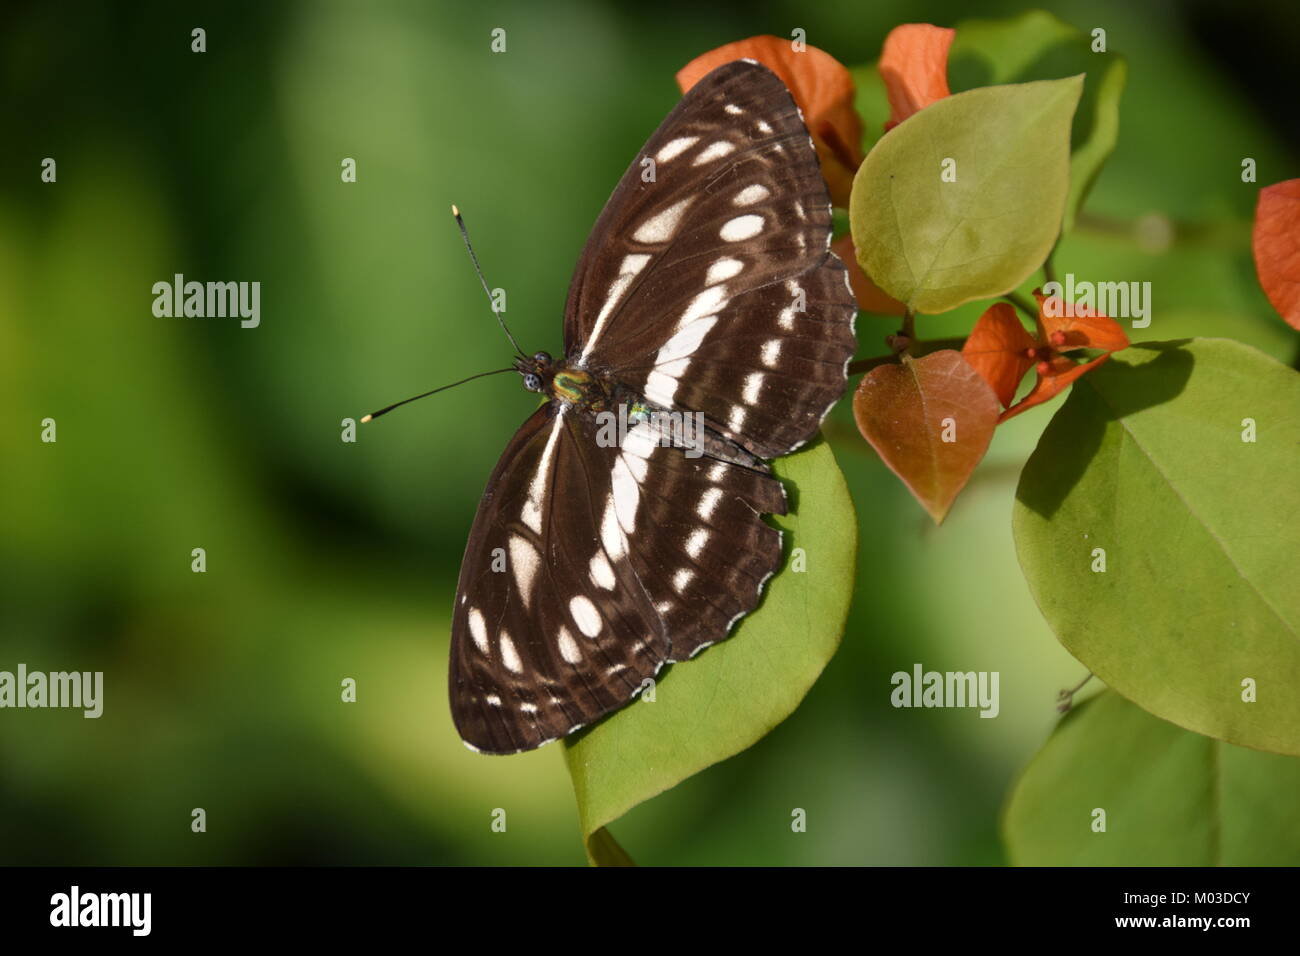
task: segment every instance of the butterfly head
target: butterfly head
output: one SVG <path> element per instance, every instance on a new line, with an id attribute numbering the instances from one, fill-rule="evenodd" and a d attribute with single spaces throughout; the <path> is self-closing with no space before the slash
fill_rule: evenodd
<path id="1" fill-rule="evenodd" d="M 537 352 L 530 358 L 521 357 L 514 360 L 514 367 L 522 375 L 524 387 L 530 391 L 547 393 L 554 373 L 554 360 L 547 352 Z"/>

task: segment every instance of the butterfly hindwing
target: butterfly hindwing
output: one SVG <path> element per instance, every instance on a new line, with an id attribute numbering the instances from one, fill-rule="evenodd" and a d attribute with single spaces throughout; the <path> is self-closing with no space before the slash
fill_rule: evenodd
<path id="1" fill-rule="evenodd" d="M 602 445 L 595 419 L 547 405 L 534 414 L 515 437 L 490 481 L 473 526 L 463 566 L 453 620 L 450 692 L 454 719 L 462 737 L 477 750 L 508 754 L 559 738 L 625 704 L 667 661 L 682 660 L 726 635 L 733 623 L 758 604 L 763 586 L 781 560 L 781 533 L 761 520 L 764 513 L 785 513 L 784 490 L 767 471 L 688 454 L 646 424 L 629 428 L 620 444 Z"/>
<path id="2" fill-rule="evenodd" d="M 668 642 L 654 608 L 625 560 L 611 554 L 594 566 L 612 469 L 595 472 L 587 466 L 572 414 L 546 404 L 520 429 L 495 470 L 476 515 L 462 567 L 453 617 L 450 682 L 453 717 L 462 738 L 474 748 L 492 754 L 530 749 L 566 734 L 627 702 L 645 678 L 656 674 L 668 656 Z"/>
<path id="3" fill-rule="evenodd" d="M 762 514 L 786 514 L 785 490 L 761 463 L 748 467 L 706 456 L 671 431 L 646 422 L 628 429 L 619 448 L 602 448 L 597 431 L 578 444 L 589 473 L 611 475 L 601 532 L 603 553 L 628 560 L 640 586 L 646 591 L 669 643 L 667 661 L 682 661 L 726 636 L 737 620 L 757 606 L 766 582 L 782 562 L 782 533 L 763 521 Z"/>

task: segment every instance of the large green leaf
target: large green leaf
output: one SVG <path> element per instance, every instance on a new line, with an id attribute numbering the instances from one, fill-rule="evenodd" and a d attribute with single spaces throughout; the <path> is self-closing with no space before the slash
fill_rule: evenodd
<path id="1" fill-rule="evenodd" d="M 1002 829 L 1010 860 L 1018 865 L 1300 865 L 1300 760 L 1236 747 L 1182 729 L 1153 717 L 1114 692 L 1105 692 L 1069 713 L 1014 786 L 1005 809 Z M 1105 811 L 1105 832 L 1093 830 L 1096 809 Z"/>
<path id="2" fill-rule="evenodd" d="M 861 266 L 882 289 L 917 312 L 939 313 L 975 299 L 999 295 L 1019 285 L 1042 264 L 1058 235 L 1069 186 L 1069 128 L 1083 84 L 1082 76 L 1067 79 L 988 87 L 957 94 L 931 104 L 887 133 L 870 152 L 856 175 L 850 203 L 851 231 Z M 944 181 L 945 162 L 955 162 L 955 181 Z"/>
<path id="3" fill-rule="evenodd" d="M 1119 104 L 1128 69 L 1123 57 L 1111 52 L 1093 52 L 1094 37 L 1039 9 L 1005 20 L 970 20 L 959 23 L 949 58 L 948 76 L 951 90 L 958 91 L 995 84 L 1016 83 L 1086 74 L 1087 80 L 1072 122 L 1069 195 L 1064 216 L 1063 230 L 1071 229 L 1077 212 L 1115 146 L 1119 129 Z"/>
<path id="4" fill-rule="evenodd" d="M 1064 646 L 1113 688 L 1149 711 L 1188 729 L 1258 749 L 1300 755 L 1300 521 L 1300 471 L 1300 375 L 1256 350 L 1226 339 L 1198 339 L 1132 346 L 1078 381 L 1047 428 L 1021 476 L 1013 520 L 1019 559 L 1038 605 Z M 1246 680 L 1256 682 L 1256 701 L 1244 701 Z M 1096 548 L 1104 551 L 1105 571 L 1094 571 Z M 1256 441 L 1244 441 L 1248 418 L 1255 424 Z"/>
<path id="5" fill-rule="evenodd" d="M 654 701 L 639 700 L 565 743 L 565 755 L 574 784 L 582 830 L 589 858 L 595 863 L 628 862 L 604 827 L 633 807 L 707 767 L 750 747 L 794 711 L 838 647 L 848 610 L 855 574 L 856 520 L 848 491 L 828 444 L 819 440 L 806 450 L 774 463 L 789 495 L 790 515 L 773 519 L 785 532 L 786 567 L 771 580 L 760 608 L 743 620 L 734 635 L 691 661 L 671 666 L 660 675 Z"/>

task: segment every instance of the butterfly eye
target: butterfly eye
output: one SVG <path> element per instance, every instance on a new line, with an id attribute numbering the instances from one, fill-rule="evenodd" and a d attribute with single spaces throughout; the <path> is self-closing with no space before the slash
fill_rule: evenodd
<path id="1" fill-rule="evenodd" d="M 551 356 L 547 353 L 543 351 L 540 351 L 534 354 L 533 359 L 535 362 L 547 364 L 551 362 Z"/>
<path id="2" fill-rule="evenodd" d="M 527 373 L 523 378 L 524 387 L 531 391 L 541 391 L 541 380 L 539 376 L 533 373 Z"/>

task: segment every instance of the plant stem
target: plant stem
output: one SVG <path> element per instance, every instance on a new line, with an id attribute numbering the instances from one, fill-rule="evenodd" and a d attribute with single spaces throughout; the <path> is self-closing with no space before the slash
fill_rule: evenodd
<path id="1" fill-rule="evenodd" d="M 1064 713 L 1071 709 L 1074 697 L 1094 676 L 1093 672 L 1089 671 L 1087 675 L 1077 685 L 1072 688 L 1062 690 L 1058 693 L 1057 702 L 1057 709 L 1059 713 Z"/>
<path id="2" fill-rule="evenodd" d="M 1015 291 L 1006 294 L 1005 298 L 1028 316 L 1032 320 L 1037 321 L 1038 315 L 1038 310 L 1031 305 L 1025 298 Z"/>
<path id="3" fill-rule="evenodd" d="M 949 349 L 960 349 L 965 343 L 965 337 L 953 337 L 920 342 L 914 342 L 912 346 L 912 354 L 922 356 L 938 350 Z M 885 355 L 856 360 L 848 365 L 848 374 L 852 375 L 867 372 L 881 365 L 890 363 L 898 359 L 896 354 Z"/>

